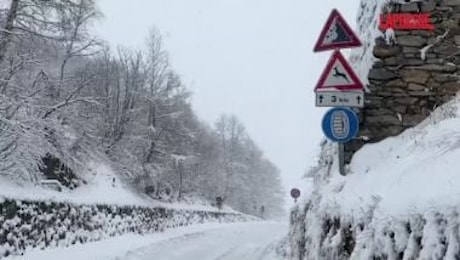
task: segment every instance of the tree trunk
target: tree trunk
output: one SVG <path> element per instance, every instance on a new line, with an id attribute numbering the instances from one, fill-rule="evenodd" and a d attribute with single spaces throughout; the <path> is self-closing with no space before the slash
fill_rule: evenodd
<path id="1" fill-rule="evenodd" d="M 178 167 L 179 175 L 179 179 L 178 196 L 178 197 L 179 202 L 182 198 L 182 194 L 183 180 L 183 167 L 182 167 L 183 165 L 181 160 L 179 160 Z"/>
<path id="2" fill-rule="evenodd" d="M 4 60 L 10 43 L 12 39 L 12 32 L 15 20 L 16 20 L 19 2 L 21 0 L 11 0 L 11 3 L 6 22 L 5 27 L 4 26 L 2 33 L 1 31 L 0 50 L 0 65 Z"/>
<path id="3" fill-rule="evenodd" d="M 151 142 L 146 156 L 145 163 L 147 163 L 151 162 L 152 158 L 155 148 L 155 137 L 153 133 L 151 133 L 150 136 L 151 140 L 149 141 Z M 150 107 L 148 122 L 149 122 L 149 126 L 151 126 L 154 130 L 156 126 L 156 109 L 154 105 L 152 104 Z"/>

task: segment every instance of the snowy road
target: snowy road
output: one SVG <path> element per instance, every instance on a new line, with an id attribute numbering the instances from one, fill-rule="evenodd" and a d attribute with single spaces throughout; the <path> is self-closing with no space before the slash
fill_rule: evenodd
<path id="1" fill-rule="evenodd" d="M 43 250 L 33 249 L 29 251 L 24 255 L 19 257 L 10 257 L 5 260 L 83 260 L 163 260 L 229 260 L 233 259 L 244 260 L 282 260 L 274 254 L 274 244 L 288 233 L 288 224 L 276 222 L 249 222 L 247 223 L 209 223 L 174 229 L 143 236 L 130 234 L 111 238 L 96 242 L 76 245 L 66 248 L 62 247 Z"/>
<path id="2" fill-rule="evenodd" d="M 118 258 L 121 260 L 148 260 L 152 259 L 159 260 L 188 260 L 192 259 L 207 260 L 266 260 L 277 259 L 274 253 L 273 248 L 275 244 L 282 236 L 287 234 L 286 225 L 277 223 L 248 223 L 244 224 L 231 225 L 200 232 L 188 234 L 175 238 L 155 243 L 146 247 L 129 252 L 125 257 Z"/>

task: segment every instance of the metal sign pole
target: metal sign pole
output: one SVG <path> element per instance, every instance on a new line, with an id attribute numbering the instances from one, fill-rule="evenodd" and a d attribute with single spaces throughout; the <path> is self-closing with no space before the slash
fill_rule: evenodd
<path id="1" fill-rule="evenodd" d="M 336 107 L 327 112 L 323 118 L 322 124 L 322 128 L 327 138 L 338 143 L 339 171 L 341 175 L 346 176 L 345 165 L 344 143 L 349 141 L 357 135 L 359 131 L 359 121 L 355 112 L 347 107 L 364 107 L 364 86 L 360 79 L 340 51 L 339 49 L 359 47 L 363 45 L 357 36 L 338 11 L 333 9 L 326 22 L 317 41 L 313 50 L 315 52 L 320 52 L 328 50 L 334 50 L 333 54 L 329 60 L 315 88 L 317 107 Z"/>
<path id="2" fill-rule="evenodd" d="M 344 176 L 346 175 L 345 171 L 344 154 L 344 144 L 340 142 L 338 144 L 338 152 L 339 166 L 339 170 L 340 174 Z"/>
<path id="3" fill-rule="evenodd" d="M 350 141 L 358 135 L 359 129 L 359 120 L 358 116 L 352 109 L 343 107 L 341 108 L 334 108 L 329 110 L 324 116 L 322 122 L 322 128 L 325 135 L 328 139 L 334 142 L 337 142 L 338 152 L 339 171 L 341 175 L 346 176 L 345 165 L 345 143 Z"/>

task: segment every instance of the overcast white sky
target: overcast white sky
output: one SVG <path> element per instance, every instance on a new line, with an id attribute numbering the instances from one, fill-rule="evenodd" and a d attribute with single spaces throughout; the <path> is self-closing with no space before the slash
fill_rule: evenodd
<path id="1" fill-rule="evenodd" d="M 221 113 L 234 113 L 242 120 L 251 136 L 264 151 L 267 157 L 281 169 L 286 193 L 294 186 L 303 190 L 308 186 L 300 178 L 308 167 L 312 165 L 319 150 L 319 143 L 323 137 L 320 124 L 323 115 L 326 109 L 315 108 L 313 89 L 332 52 L 313 53 L 312 50 L 320 31 L 332 9 L 337 8 L 354 29 L 359 0 L 162 0 L 97 0 L 105 17 L 97 27 L 98 32 L 115 47 L 119 45 L 135 48 L 143 47 L 149 28 L 156 26 L 165 36 L 165 45 L 170 54 L 173 67 L 182 75 L 185 83 L 193 92 L 193 105 L 200 118 L 212 124 Z"/>

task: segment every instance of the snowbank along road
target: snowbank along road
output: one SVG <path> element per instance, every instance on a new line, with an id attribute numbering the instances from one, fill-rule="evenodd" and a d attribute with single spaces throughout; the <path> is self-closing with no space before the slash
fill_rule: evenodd
<path id="1" fill-rule="evenodd" d="M 125 235 L 107 239 L 93 243 L 81 244 L 66 248 L 61 247 L 43 250 L 34 249 L 19 257 L 8 257 L 7 260 L 13 259 L 30 260 L 120 260 L 231 260 L 282 260 L 275 254 L 275 244 L 288 233 L 288 224 L 276 222 L 248 222 L 244 223 L 209 223 L 167 230 L 161 233 L 146 235 Z"/>

